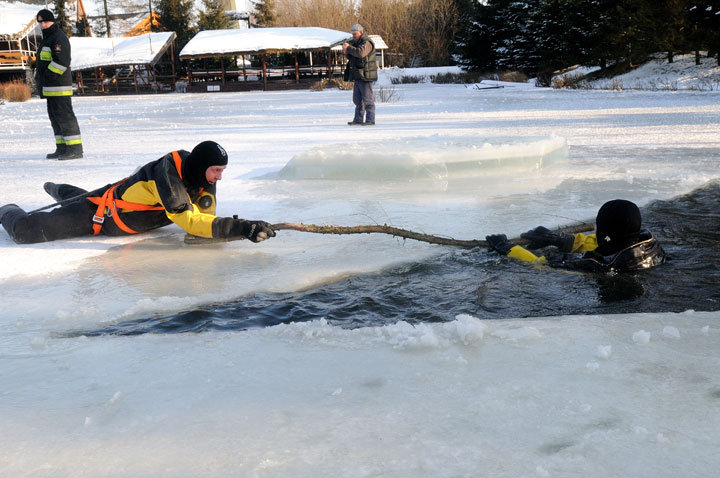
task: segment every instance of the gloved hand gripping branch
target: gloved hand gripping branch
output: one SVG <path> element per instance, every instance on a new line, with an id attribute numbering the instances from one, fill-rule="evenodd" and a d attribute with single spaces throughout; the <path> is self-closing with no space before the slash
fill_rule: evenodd
<path id="1" fill-rule="evenodd" d="M 241 237 L 246 238 L 256 243 L 260 242 L 276 235 L 269 223 L 262 221 L 255 221 L 240 219 L 235 215 L 231 218 L 221 218 L 222 223 L 221 226 L 222 236 L 228 238 L 234 238 Z"/>
<path id="2" fill-rule="evenodd" d="M 509 242 L 505 234 L 496 234 L 492 235 L 486 236 L 486 241 L 490 249 L 495 251 L 504 256 L 529 262 L 536 262 L 544 260 L 544 258 L 540 258 L 531 252 L 518 245 L 513 244 Z"/>
<path id="3" fill-rule="evenodd" d="M 505 234 L 495 234 L 486 236 L 486 241 L 490 249 L 495 251 L 502 255 L 508 255 L 508 254 L 514 245 L 509 242 Z"/>
<path id="4" fill-rule="evenodd" d="M 548 246 L 556 246 L 560 251 L 568 253 L 572 251 L 575 239 L 574 234 L 554 232 L 542 226 L 539 226 L 531 230 L 521 234 L 520 237 L 529 241 L 528 247 L 531 249 L 536 249 Z"/>

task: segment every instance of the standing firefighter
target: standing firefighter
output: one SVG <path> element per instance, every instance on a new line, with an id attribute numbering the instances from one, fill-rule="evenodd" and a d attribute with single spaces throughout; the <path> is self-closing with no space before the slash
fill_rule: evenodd
<path id="1" fill-rule="evenodd" d="M 355 109 L 354 119 L 347 124 L 352 125 L 375 125 L 375 105 L 372 84 L 378 77 L 375 45 L 365 33 L 362 25 L 356 24 L 350 29 L 354 40 L 343 44 L 343 52 L 348 59 L 345 75 L 345 81 L 354 81 L 353 98 Z"/>
<path id="2" fill-rule="evenodd" d="M 43 40 L 37 52 L 36 75 L 36 82 L 41 96 L 47 99 L 47 111 L 55 135 L 56 147 L 55 152 L 48 154 L 46 158 L 64 160 L 83 158 L 83 151 L 79 127 L 72 106 L 72 99 L 71 50 L 68 38 L 55 21 L 53 13 L 46 9 L 38 11 L 37 20 L 42 29 Z"/>

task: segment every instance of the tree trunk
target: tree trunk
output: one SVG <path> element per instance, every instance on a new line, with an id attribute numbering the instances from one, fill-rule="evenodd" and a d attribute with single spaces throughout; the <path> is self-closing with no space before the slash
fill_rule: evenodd
<path id="1" fill-rule="evenodd" d="M 108 9 L 107 2 L 107 0 L 103 0 L 104 11 L 105 15 L 105 19 L 107 30 L 107 37 L 110 38 L 111 36 L 111 27 Z"/>

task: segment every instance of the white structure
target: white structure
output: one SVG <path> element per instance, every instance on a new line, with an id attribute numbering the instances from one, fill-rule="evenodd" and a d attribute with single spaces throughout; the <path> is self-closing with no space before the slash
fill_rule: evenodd
<path id="1" fill-rule="evenodd" d="M 241 55 L 267 53 L 289 52 L 303 50 L 316 50 L 329 49 L 351 38 L 350 33 L 318 27 L 282 27 L 274 28 L 212 30 L 201 31 L 189 41 L 180 53 L 180 59 L 211 57 L 222 55 Z"/>
<path id="2" fill-rule="evenodd" d="M 71 37 L 70 41 L 72 49 L 72 70 L 76 71 L 99 67 L 133 65 L 154 65 L 171 45 L 176 36 L 175 32 L 159 32 L 155 33 L 149 33 L 133 37 L 104 38 L 88 37 Z"/>
<path id="3" fill-rule="evenodd" d="M 331 49 L 352 38 L 349 33 L 320 27 L 282 27 L 276 28 L 235 29 L 201 31 L 187 43 L 180 53 L 180 59 L 188 61 L 213 59 L 214 68 L 192 66 L 189 70 L 189 91 L 215 91 L 240 90 L 275 87 L 290 88 L 309 86 L 309 81 L 301 81 L 301 77 L 305 80 L 312 80 L 313 75 L 330 77 L 341 72 L 337 59 L 338 54 Z M 289 52 L 294 58 L 294 65 L 268 68 L 267 55 L 277 55 Z M 248 70 L 246 56 L 255 57 L 262 66 Z M 304 58 L 303 54 L 307 54 L 307 64 L 300 65 L 299 56 Z M 280 81 L 268 82 L 269 75 Z M 248 81 L 249 77 L 253 80 L 262 79 L 262 83 L 255 81 Z"/>

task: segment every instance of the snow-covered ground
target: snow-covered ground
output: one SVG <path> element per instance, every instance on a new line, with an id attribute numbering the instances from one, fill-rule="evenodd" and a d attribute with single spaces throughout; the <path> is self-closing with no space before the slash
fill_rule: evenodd
<path id="1" fill-rule="evenodd" d="M 28 246 L 15 245 L 0 229 L 0 476 L 335 476 L 641 477 L 714 476 L 720 465 L 717 454 L 720 396 L 717 312 L 555 317 L 485 321 L 468 316 L 448 317 L 449 322 L 412 327 L 406 324 L 346 330 L 318 321 L 237 332 L 137 336 L 63 337 L 69 331 L 186 310 L 266 291 L 292 291 L 448 252 L 446 248 L 381 236 L 325 236 L 286 231 L 258 245 L 241 241 L 209 247 L 183 245 L 183 231 L 173 226 L 146 235 L 123 238 L 87 238 Z M 563 91 L 510 83 L 497 89 L 423 83 L 395 86 L 393 101 L 378 104 L 376 127 L 351 127 L 351 92 L 334 90 L 73 98 L 87 154 L 83 160 L 59 162 L 42 159 L 54 146 L 43 100 L 0 105 L 0 204 L 15 202 L 30 210 L 52 202 L 42 189 L 44 181 L 70 182 L 89 189 L 121 178 L 136 167 L 177 148 L 190 149 L 201 140 L 215 139 L 229 151 L 231 161 L 218 192 L 220 214 L 287 222 L 352 225 L 380 223 L 462 239 L 480 239 L 494 231 L 515 235 L 539 224 L 551 226 L 592 217 L 603 201 L 621 196 L 641 204 L 682 194 L 718 177 L 720 98 L 716 92 Z M 349 151 L 376 169 L 342 168 Z M 291 162 L 313 172 L 312 179 L 301 179 L 285 166 Z M 324 177 L 328 170 L 345 172 L 342 179 Z"/>
<path id="2" fill-rule="evenodd" d="M 593 88 L 622 90 L 627 89 L 675 91 L 679 90 L 720 91 L 720 68 L 716 57 L 708 58 L 706 52 L 701 52 L 700 64 L 696 65 L 695 54 L 683 54 L 674 56 L 673 63 L 668 62 L 666 55 L 658 53 L 654 58 L 629 72 L 612 78 L 590 81 L 589 86 Z M 567 76 L 571 78 L 580 77 L 598 69 L 598 67 L 580 67 L 558 76 Z"/>

